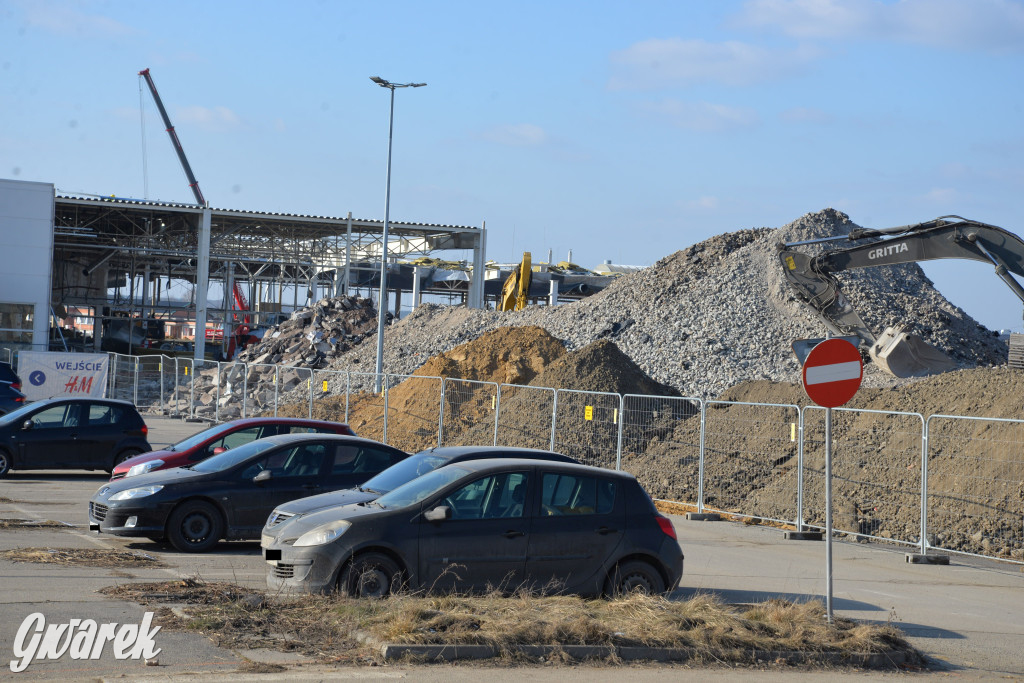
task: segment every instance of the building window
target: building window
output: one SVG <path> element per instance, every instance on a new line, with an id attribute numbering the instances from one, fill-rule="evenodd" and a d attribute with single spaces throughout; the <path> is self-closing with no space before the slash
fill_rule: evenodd
<path id="1" fill-rule="evenodd" d="M 31 348 L 33 333 L 33 316 L 34 308 L 33 304 L 0 303 L 0 347 L 13 348 Z"/>

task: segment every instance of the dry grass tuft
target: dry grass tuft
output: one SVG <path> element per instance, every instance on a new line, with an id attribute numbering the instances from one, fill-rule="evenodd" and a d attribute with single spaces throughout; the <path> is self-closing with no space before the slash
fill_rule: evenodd
<path id="1" fill-rule="evenodd" d="M 6 518 L 0 520 L 0 530 L 34 529 L 43 528 L 74 528 L 77 526 L 71 523 L 51 520 L 30 520 Z"/>
<path id="2" fill-rule="evenodd" d="M 57 564 L 67 566 L 80 566 L 110 568 L 116 569 L 125 567 L 148 568 L 167 567 L 164 563 L 146 554 L 131 552 L 100 549 L 48 548 L 20 548 L 0 552 L 0 558 L 14 562 L 25 563 Z"/>
<path id="3" fill-rule="evenodd" d="M 267 597 L 261 593 L 228 584 L 190 580 L 126 585 L 102 590 L 107 594 L 148 604 L 174 602 L 186 605 L 187 619 L 161 609 L 157 614 L 165 626 L 201 631 L 223 646 L 295 650 L 327 660 L 366 661 L 377 656 L 356 634 L 366 633 L 378 642 L 417 644 L 483 644 L 492 646 L 503 656 L 515 658 L 522 645 L 566 646 L 591 645 L 611 647 L 644 646 L 686 649 L 696 662 L 748 662 L 752 651 L 840 655 L 900 651 L 908 654 L 911 662 L 921 658 L 892 625 L 862 624 L 842 618 L 828 625 L 821 602 L 792 603 L 776 599 L 753 605 L 728 605 L 712 594 L 701 594 L 683 602 L 636 594 L 616 600 L 586 599 L 574 596 L 547 596 L 521 592 L 509 596 L 499 591 L 479 596 L 401 594 L 382 600 L 361 600 L 338 596 Z"/>

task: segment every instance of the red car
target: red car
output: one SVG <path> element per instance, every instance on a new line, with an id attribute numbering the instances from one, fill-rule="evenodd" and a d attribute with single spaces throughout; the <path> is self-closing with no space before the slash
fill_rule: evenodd
<path id="1" fill-rule="evenodd" d="M 318 433 L 355 435 L 347 424 L 311 419 L 275 417 L 256 417 L 236 420 L 213 426 L 165 449 L 147 452 L 119 463 L 112 472 L 111 480 L 142 474 L 158 470 L 190 465 L 234 447 L 262 438 L 281 434 Z"/>

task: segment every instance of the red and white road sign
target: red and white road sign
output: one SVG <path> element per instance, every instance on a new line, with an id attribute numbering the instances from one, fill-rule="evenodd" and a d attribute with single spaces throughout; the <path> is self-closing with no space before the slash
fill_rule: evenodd
<path id="1" fill-rule="evenodd" d="M 809 353 L 803 367 L 802 378 L 806 394 L 817 405 L 830 408 L 843 405 L 853 398 L 860 386 L 863 374 L 863 365 L 860 353 L 856 346 L 842 338 L 829 338 L 816 345 Z"/>

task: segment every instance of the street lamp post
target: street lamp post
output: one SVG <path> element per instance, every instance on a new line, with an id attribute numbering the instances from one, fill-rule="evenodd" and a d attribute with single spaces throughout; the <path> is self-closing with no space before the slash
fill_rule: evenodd
<path id="1" fill-rule="evenodd" d="M 379 393 L 382 389 L 383 361 L 383 340 L 387 303 L 387 274 L 388 266 L 387 257 L 389 232 L 390 185 L 395 89 L 400 88 L 425 86 L 425 83 L 417 83 L 395 84 L 376 76 L 370 79 L 380 86 L 390 90 L 390 107 L 386 186 L 385 213 L 382 237 L 382 248 L 379 297 L 378 304 L 378 320 L 376 362 L 374 389 L 375 393 Z"/>

